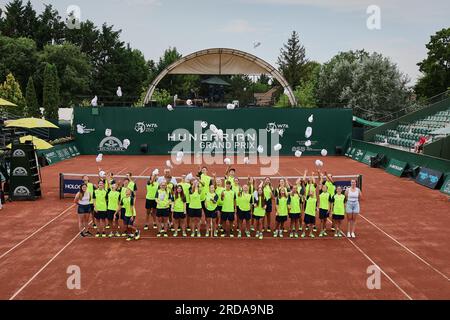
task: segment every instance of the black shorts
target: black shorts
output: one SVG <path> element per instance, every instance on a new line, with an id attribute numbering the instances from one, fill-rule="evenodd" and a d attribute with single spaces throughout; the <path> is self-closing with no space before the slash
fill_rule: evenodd
<path id="1" fill-rule="evenodd" d="M 91 205 L 89 204 L 85 205 L 78 205 L 78 214 L 89 214 L 91 211 Z"/>
<path id="2" fill-rule="evenodd" d="M 183 212 L 174 212 L 173 214 L 173 218 L 177 220 L 180 219 L 184 219 L 186 218 L 186 214 Z"/>
<path id="3" fill-rule="evenodd" d="M 90 212 L 93 213 L 94 211 L 94 204 L 90 204 Z"/>
<path id="4" fill-rule="evenodd" d="M 148 209 L 153 209 L 157 207 L 157 205 L 156 200 L 154 200 L 146 199 L 145 208 Z"/>
<path id="5" fill-rule="evenodd" d="M 322 220 L 327 219 L 329 217 L 329 213 L 327 209 L 321 209 L 320 207 L 319 212 L 319 218 Z"/>
<path id="6" fill-rule="evenodd" d="M 286 216 L 278 216 L 277 214 L 276 219 L 276 221 L 281 223 L 282 222 L 286 222 L 288 217 Z"/>
<path id="7" fill-rule="evenodd" d="M 238 209 L 237 216 L 238 214 L 238 219 L 241 220 L 249 220 L 251 219 L 251 215 L 250 211 L 242 211 Z"/>
<path id="8" fill-rule="evenodd" d="M 159 217 L 163 217 L 165 218 L 169 217 L 170 213 L 170 212 L 169 208 L 161 209 L 157 208 L 156 216 Z"/>
<path id="9" fill-rule="evenodd" d="M 212 210 L 212 211 L 206 209 L 205 212 L 205 217 L 208 218 L 214 219 L 217 218 L 217 212 L 216 210 Z"/>
<path id="10" fill-rule="evenodd" d="M 101 220 L 102 220 L 106 219 L 107 213 L 107 211 L 96 211 L 94 215 L 96 219 Z"/>
<path id="11" fill-rule="evenodd" d="M 333 216 L 332 216 L 334 220 L 344 220 L 345 216 L 346 215 L 339 215 L 333 214 Z"/>
<path id="12" fill-rule="evenodd" d="M 310 216 L 312 215 L 305 214 L 304 216 L 304 220 L 305 224 L 315 224 L 316 220 L 315 222 L 315 216 Z"/>
<path id="13" fill-rule="evenodd" d="M 124 224 L 127 226 L 132 226 L 134 223 L 134 219 L 131 219 L 134 217 L 130 217 L 124 216 Z"/>
<path id="14" fill-rule="evenodd" d="M 202 209 L 197 209 L 189 208 L 188 215 L 191 218 L 201 218 L 202 216 Z"/>
<path id="15" fill-rule="evenodd" d="M 107 213 L 107 218 L 109 221 L 113 221 L 114 220 L 115 212 L 117 211 L 113 210 L 108 210 Z"/>
<path id="16" fill-rule="evenodd" d="M 234 221 L 235 219 L 235 213 L 233 212 L 221 212 L 221 220 L 224 221 Z"/>
<path id="17" fill-rule="evenodd" d="M 222 212 L 222 206 L 217 206 L 216 211 L 218 212 Z"/>
<path id="18" fill-rule="evenodd" d="M 272 200 L 268 200 L 270 201 L 266 201 L 266 213 L 271 213 L 272 211 Z"/>
<path id="19" fill-rule="evenodd" d="M 207 210 L 206 207 L 205 200 L 203 200 L 202 202 L 201 200 L 201 205 L 204 212 Z"/>
<path id="20" fill-rule="evenodd" d="M 295 214 L 289 213 L 289 217 L 291 220 L 295 220 L 299 219 L 301 215 L 299 213 Z"/>
<path id="21" fill-rule="evenodd" d="M 264 216 L 259 216 L 253 215 L 253 218 L 258 221 L 259 220 L 264 219 Z"/>

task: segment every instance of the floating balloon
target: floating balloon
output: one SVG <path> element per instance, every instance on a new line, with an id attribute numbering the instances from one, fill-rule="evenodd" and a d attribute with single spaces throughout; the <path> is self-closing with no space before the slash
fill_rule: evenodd
<path id="1" fill-rule="evenodd" d="M 170 168 L 173 168 L 172 164 L 170 160 L 167 160 L 166 162 L 166 166 Z"/>
<path id="2" fill-rule="evenodd" d="M 313 123 L 314 119 L 314 115 L 312 115 L 308 118 L 308 122 L 310 123 Z"/>
<path id="3" fill-rule="evenodd" d="M 123 94 L 122 93 L 121 87 L 119 86 L 116 92 L 116 93 L 118 97 L 122 97 Z"/>
<path id="4" fill-rule="evenodd" d="M 305 132 L 305 136 L 306 138 L 310 138 L 312 135 L 312 129 L 311 127 L 307 127 L 306 131 Z"/>
<path id="5" fill-rule="evenodd" d="M 298 149 L 295 153 L 295 157 L 301 157 L 302 156 L 302 152 L 299 150 Z"/>
<path id="6" fill-rule="evenodd" d="M 91 106 L 97 106 L 98 101 L 98 97 L 96 95 L 91 101 Z"/>
<path id="7" fill-rule="evenodd" d="M 305 146 L 308 147 L 312 145 L 312 142 L 309 140 L 308 139 L 305 143 Z"/>
<path id="8" fill-rule="evenodd" d="M 210 130 L 214 133 L 217 133 L 218 129 L 214 124 L 210 124 L 210 128 L 209 126 Z"/>
<path id="9" fill-rule="evenodd" d="M 250 162 L 249 158 L 248 157 L 244 157 L 244 164 L 249 164 Z"/>
<path id="10" fill-rule="evenodd" d="M 282 145 L 281 144 L 277 144 L 274 146 L 274 150 L 277 151 L 281 150 L 282 149 Z"/>
<path id="11" fill-rule="evenodd" d="M 258 153 L 263 153 L 264 151 L 264 147 L 260 145 L 259 145 L 257 149 Z"/>
<path id="12" fill-rule="evenodd" d="M 279 131 L 278 129 L 278 134 L 282 137 L 283 137 L 284 131 L 284 129 L 280 129 Z"/>
<path id="13" fill-rule="evenodd" d="M 152 173 L 152 175 L 156 176 L 159 175 L 159 169 L 155 169 Z"/>
<path id="14" fill-rule="evenodd" d="M 185 180 L 188 181 L 192 180 L 193 178 L 193 177 L 192 173 L 188 173 L 190 174 L 186 175 Z"/>
<path id="15" fill-rule="evenodd" d="M 102 158 L 103 156 L 103 154 L 101 153 L 97 155 L 99 156 L 98 157 Z"/>
<path id="16" fill-rule="evenodd" d="M 315 163 L 316 166 L 319 167 L 323 166 L 323 162 L 320 160 L 316 160 Z"/>
<path id="17" fill-rule="evenodd" d="M 326 157 L 328 153 L 326 149 L 322 149 L 321 151 L 321 155 L 325 157 L 325 155 Z"/>
<path id="18" fill-rule="evenodd" d="M 80 134 L 84 134 L 84 127 L 83 125 L 79 125 L 78 123 L 77 128 L 77 133 Z"/>
<path id="19" fill-rule="evenodd" d="M 123 146 L 126 150 L 130 145 L 130 140 L 128 139 L 124 139 L 123 144 Z"/>
<path id="20" fill-rule="evenodd" d="M 106 129 L 105 132 L 105 136 L 110 137 L 112 133 L 112 130 L 110 129 Z"/>
<path id="21" fill-rule="evenodd" d="M 171 104 L 168 104 L 167 107 L 168 111 L 173 111 L 174 110 Z"/>
<path id="22" fill-rule="evenodd" d="M 234 110 L 235 109 L 235 105 L 233 104 L 227 104 L 227 109 L 230 110 Z"/>
<path id="23" fill-rule="evenodd" d="M 231 160 L 229 158 L 225 158 L 224 161 L 224 163 L 228 165 L 231 164 Z"/>
<path id="24" fill-rule="evenodd" d="M 101 157 L 97 157 L 96 160 L 97 164 L 98 163 L 102 162 L 102 158 Z"/>
<path id="25" fill-rule="evenodd" d="M 187 105 L 189 106 L 193 105 L 193 103 L 191 99 L 188 99 L 186 102 Z"/>
<path id="26" fill-rule="evenodd" d="M 201 123 L 201 127 L 204 129 L 207 128 L 208 124 L 206 121 L 202 121 Z"/>
<path id="27" fill-rule="evenodd" d="M 258 41 L 254 41 L 253 44 L 253 48 L 256 48 L 260 46 L 261 44 L 262 43 Z"/>
<path id="28" fill-rule="evenodd" d="M 99 173 L 99 177 L 103 178 L 107 176 L 106 175 L 105 171 L 100 171 Z"/>

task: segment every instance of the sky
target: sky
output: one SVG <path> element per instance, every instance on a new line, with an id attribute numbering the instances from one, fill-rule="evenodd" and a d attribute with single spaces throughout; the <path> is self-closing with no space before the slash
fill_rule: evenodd
<path id="1" fill-rule="evenodd" d="M 105 22 L 122 30 L 122 41 L 129 42 L 133 48 L 141 50 L 147 59 L 157 60 L 167 47 L 175 47 L 184 55 L 203 49 L 214 47 L 223 47 L 239 49 L 253 54 L 275 65 L 280 49 L 287 40 L 294 29 L 299 33 L 301 42 L 305 46 L 308 59 L 324 63 L 341 51 L 364 49 L 370 52 L 376 51 L 388 57 L 397 64 L 400 70 L 411 78 L 411 86 L 421 75 L 416 64 L 425 58 L 427 53 L 425 44 L 429 42 L 431 35 L 445 27 L 450 27 L 450 0 L 242 0 L 66 0 L 31 0 L 38 13 L 42 11 L 44 4 L 52 4 L 64 18 L 69 5 L 75 5 L 80 8 L 81 20 L 89 19 L 100 25 Z M 367 21 L 373 12 L 367 13 L 369 5 L 376 5 L 380 10 L 380 29 L 368 30 Z M 260 46 L 254 48 L 254 42 L 261 42 Z"/>

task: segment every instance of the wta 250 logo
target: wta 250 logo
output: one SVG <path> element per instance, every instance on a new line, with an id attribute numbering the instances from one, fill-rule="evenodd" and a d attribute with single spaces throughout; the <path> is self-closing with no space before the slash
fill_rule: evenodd
<path id="1" fill-rule="evenodd" d="M 268 123 L 266 128 L 267 132 L 269 132 L 273 134 L 277 133 L 282 137 L 286 129 L 289 129 L 289 125 L 287 124 L 278 124 L 274 122 L 270 122 L 272 123 Z"/>
<path id="2" fill-rule="evenodd" d="M 134 130 L 139 133 L 141 134 L 146 133 L 150 133 L 156 131 L 154 130 L 158 128 L 158 125 L 155 123 L 149 123 L 141 122 L 137 122 L 135 125 Z"/>

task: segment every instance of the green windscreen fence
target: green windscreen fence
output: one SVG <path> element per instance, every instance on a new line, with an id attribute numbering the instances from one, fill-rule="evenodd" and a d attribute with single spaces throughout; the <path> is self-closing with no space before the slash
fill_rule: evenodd
<path id="1" fill-rule="evenodd" d="M 447 175 L 447 177 L 440 190 L 442 192 L 450 196 L 450 175 Z"/>
<path id="2" fill-rule="evenodd" d="M 386 168 L 386 172 L 387 172 L 396 176 L 401 177 L 403 173 L 407 166 L 407 163 L 405 162 L 394 159 L 391 159 L 387 167 Z"/>
<path id="3" fill-rule="evenodd" d="M 279 143 L 282 147 L 279 153 L 283 155 L 293 155 L 295 151 L 300 150 L 306 155 L 317 155 L 325 148 L 331 156 L 335 153 L 337 147 L 346 148 L 351 137 L 352 121 L 352 111 L 347 109 L 247 108 L 232 110 L 221 109 L 177 108 L 173 111 L 162 108 L 76 107 L 74 111 L 74 127 L 77 145 L 82 154 L 126 154 L 130 155 L 143 154 L 167 154 L 181 148 L 185 150 L 189 147 L 193 152 L 203 152 L 208 151 L 214 153 L 239 153 L 243 150 L 249 154 L 257 152 L 258 146 L 263 146 L 268 155 L 273 153 L 275 143 Z M 211 135 L 210 125 L 214 125 L 219 130 L 223 130 L 223 135 Z M 313 130 L 310 138 L 304 137 L 308 126 Z M 309 147 L 304 146 L 307 139 L 312 143 Z M 312 123 L 308 121 L 312 114 L 314 119 Z"/>

